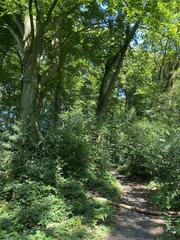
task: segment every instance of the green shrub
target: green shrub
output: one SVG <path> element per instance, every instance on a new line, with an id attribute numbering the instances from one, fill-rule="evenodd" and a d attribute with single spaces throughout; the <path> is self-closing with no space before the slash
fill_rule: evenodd
<path id="1" fill-rule="evenodd" d="M 42 184 L 30 181 L 27 181 L 23 183 L 18 182 L 14 182 L 11 184 L 6 185 L 2 192 L 3 199 L 5 199 L 10 203 L 9 206 L 15 208 L 11 210 L 11 216 L 7 219 L 3 212 L 1 214 L 1 227 L 5 226 L 7 221 L 11 221 L 10 227 L 18 227 L 22 226 L 25 230 L 33 227 L 37 225 L 45 225 L 51 222 L 57 222 L 66 220 L 70 213 L 70 209 L 66 205 L 62 195 L 56 193 L 56 189 L 50 186 L 42 185 Z"/>
<path id="2" fill-rule="evenodd" d="M 179 184 L 180 180 L 180 167 L 179 163 L 180 155 L 180 129 L 173 125 L 169 125 L 164 121 L 152 121 L 145 118 L 140 118 L 140 119 L 133 117 L 126 118 L 126 122 L 124 118 L 122 123 L 116 123 L 116 126 L 112 125 L 112 130 L 110 133 L 110 137 L 111 155 L 115 163 L 117 163 L 120 172 L 129 175 L 142 177 L 148 180 L 156 180 L 161 186 L 160 190 L 154 196 L 155 202 L 161 207 L 170 209 L 179 209 L 179 202 L 180 194 L 179 190 L 180 186 Z"/>
<path id="3" fill-rule="evenodd" d="M 157 240 L 178 240 L 180 235 L 180 218 L 169 218 L 169 217 L 165 219 L 165 231 L 157 237 Z"/>
<path id="4" fill-rule="evenodd" d="M 102 236 L 104 234 L 99 232 L 103 229 L 107 231 L 107 227 L 105 227 L 106 219 L 109 219 L 113 212 L 113 208 L 109 207 L 102 203 L 97 202 L 90 198 L 82 184 L 76 180 L 63 180 L 56 188 L 54 187 L 33 181 L 27 181 L 21 182 L 15 181 L 12 183 L 6 184 L 1 194 L 0 205 L 0 239 L 11 239 L 16 240 L 23 239 L 27 240 L 32 239 L 59 239 L 75 240 L 80 239 L 89 240 L 96 239 L 98 235 Z"/>

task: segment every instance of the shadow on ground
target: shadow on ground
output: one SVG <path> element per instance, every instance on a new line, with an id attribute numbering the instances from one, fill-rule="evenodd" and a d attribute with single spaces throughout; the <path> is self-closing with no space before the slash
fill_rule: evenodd
<path id="1" fill-rule="evenodd" d="M 106 239 L 107 240 L 153 240 L 162 230 L 162 224 L 163 224 L 162 220 L 158 219 L 159 218 L 149 217 L 138 213 L 125 210 L 123 210 L 117 215 L 116 215 L 114 220 L 116 225 L 115 229 L 114 230 Z"/>
<path id="2" fill-rule="evenodd" d="M 163 230 L 163 225 L 164 221 L 160 217 L 156 217 L 148 215 L 141 214 L 130 210 L 121 209 L 118 214 L 114 216 L 114 222 L 116 226 L 114 229 L 105 240 L 152 240 L 156 238 Z M 122 197 L 121 202 L 132 206 L 143 208 L 152 209 L 156 209 L 150 201 L 149 196 L 150 192 L 147 191 L 142 183 L 128 180 L 126 177 L 121 175 L 117 172 L 113 170 L 112 174 L 117 177 L 122 185 L 123 196 Z"/>

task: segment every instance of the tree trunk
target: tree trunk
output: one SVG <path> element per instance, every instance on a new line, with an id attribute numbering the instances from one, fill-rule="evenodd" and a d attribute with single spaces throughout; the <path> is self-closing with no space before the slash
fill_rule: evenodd
<path id="1" fill-rule="evenodd" d="M 59 81 L 61 80 L 58 80 L 56 84 L 56 87 L 54 93 L 54 102 L 53 106 L 54 104 L 53 108 L 54 106 L 53 113 L 53 127 L 56 128 L 58 124 L 58 117 L 60 110 L 60 97 L 61 85 Z"/>
<path id="2" fill-rule="evenodd" d="M 124 43 L 120 48 L 118 52 L 113 58 L 108 60 L 106 64 L 105 69 L 104 75 L 101 82 L 100 90 L 97 103 L 96 113 L 97 121 L 100 122 L 102 121 L 108 104 L 109 98 L 111 95 L 113 91 L 115 84 L 117 81 L 119 74 L 121 70 L 124 59 L 128 48 L 130 43 L 134 37 L 136 31 L 138 27 L 138 23 L 136 23 L 132 29 L 127 29 L 126 33 L 126 37 Z"/>
<path id="3" fill-rule="evenodd" d="M 53 10 L 57 4 L 58 0 L 54 0 L 51 5 L 47 13 L 47 18 L 43 23 L 40 19 L 40 14 L 38 9 L 37 2 L 35 2 L 36 16 L 34 16 L 33 9 L 33 0 L 29 0 L 29 12 L 25 18 L 24 25 L 24 48 L 23 71 L 23 84 L 21 97 L 20 108 L 20 120 L 24 129 L 27 129 L 28 126 L 36 126 L 36 120 L 37 116 L 36 112 L 37 98 L 39 79 L 39 65 L 38 60 L 42 54 L 41 50 L 41 46 L 45 29 L 50 22 Z M 50 75 L 50 69 L 47 75 Z"/>
<path id="4" fill-rule="evenodd" d="M 25 16 L 24 25 L 24 34 L 23 38 L 24 42 L 24 48 L 23 53 L 24 51 L 23 64 L 23 83 L 21 96 L 20 109 L 20 120 L 24 129 L 26 129 L 28 126 L 33 124 L 35 115 L 36 98 L 36 94 L 38 87 L 38 56 L 40 44 L 40 39 L 42 38 L 41 29 L 37 22 L 36 18 L 33 16 L 32 9 L 32 0 L 29 0 L 29 13 Z"/>
<path id="5" fill-rule="evenodd" d="M 39 119 L 40 107 L 37 108 L 38 100 L 42 101 L 42 96 L 40 98 L 38 89 L 43 80 L 42 79 L 40 84 L 39 81 L 41 78 L 39 68 L 40 70 L 40 62 L 39 60 L 42 55 L 41 47 L 45 31 L 45 29 L 50 22 L 52 13 L 58 1 L 59 0 L 54 0 L 51 5 L 47 13 L 46 21 L 45 19 L 44 23 L 40 18 L 40 14 L 38 10 L 38 6 L 36 6 L 36 15 L 33 11 L 33 4 L 38 4 L 32 0 L 29 0 L 29 11 L 24 21 L 24 31 L 22 52 L 23 66 L 23 76 L 21 97 L 20 106 L 20 128 L 21 132 L 17 141 L 17 151 L 12 162 L 12 175 L 15 179 L 21 177 L 27 173 L 27 161 L 31 160 L 26 156 L 30 151 L 34 151 L 34 147 L 39 139 L 39 131 L 37 122 Z M 56 65 L 53 63 L 44 74 L 43 79 L 48 80 L 52 77 L 56 69 Z"/>
<path id="6" fill-rule="evenodd" d="M 31 54 L 24 59 L 25 61 L 23 75 L 23 85 L 21 98 L 20 109 L 20 117 L 23 124 L 24 125 L 26 125 L 29 121 L 29 124 L 32 120 L 32 117 L 35 113 L 35 99 L 38 83 L 37 60 L 35 56 L 32 56 Z"/>

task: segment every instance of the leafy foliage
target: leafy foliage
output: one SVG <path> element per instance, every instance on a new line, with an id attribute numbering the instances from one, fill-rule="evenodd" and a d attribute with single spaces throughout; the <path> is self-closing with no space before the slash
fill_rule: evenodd
<path id="1" fill-rule="evenodd" d="M 49 185 L 45 185 L 34 181 L 27 181 L 22 183 L 18 182 L 8 183 L 1 192 L 1 204 L 0 212 L 1 211 L 0 223 L 1 235 L 1 239 L 5 239 L 8 237 L 14 237 L 14 239 L 34 239 L 38 237 L 41 239 L 56 239 L 61 236 L 64 239 L 93 239 L 96 234 L 97 240 L 99 234 L 107 229 L 103 225 L 106 221 L 107 217 L 112 214 L 113 209 L 101 203 L 95 202 L 91 198 L 87 197 L 85 189 L 76 181 L 70 181 L 62 180 L 63 182 L 55 188 Z M 96 231 L 96 225 L 97 223 L 102 225 Z M 94 228 L 94 234 L 90 233 Z"/>
<path id="2" fill-rule="evenodd" d="M 1 207 L 0 224 L 2 230 L 0 234 L 1 239 L 87 239 L 100 238 L 108 229 L 107 220 L 114 210 L 88 198 L 89 192 L 115 200 L 120 200 L 121 192 L 119 183 L 110 173 L 111 163 L 117 164 L 119 171 L 130 176 L 140 177 L 149 182 L 149 187 L 156 186 L 154 201 L 164 209 L 179 210 L 179 185 L 180 179 L 179 156 L 180 134 L 179 123 L 180 112 L 179 69 L 180 46 L 179 21 L 180 6 L 179 1 L 148 0 L 134 1 L 101 0 L 97 1 L 89 0 L 66 1 L 52 0 L 48 2 L 44 0 L 1 1 L 0 14 L 0 174 Z M 169 229 L 174 226 L 171 222 Z"/>

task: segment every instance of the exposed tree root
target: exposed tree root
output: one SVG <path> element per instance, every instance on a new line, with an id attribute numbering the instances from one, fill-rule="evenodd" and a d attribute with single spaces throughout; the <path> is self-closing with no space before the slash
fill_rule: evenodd
<path id="1" fill-rule="evenodd" d="M 109 206 L 110 205 L 114 206 L 118 208 L 122 208 L 134 211 L 139 213 L 148 214 L 146 215 L 162 216 L 168 216 L 173 217 L 180 216 L 180 212 L 168 211 L 159 211 L 151 210 L 143 208 L 136 207 L 121 203 L 116 203 L 112 201 L 108 200 L 105 198 L 93 196 L 93 199 L 106 202 Z"/>

